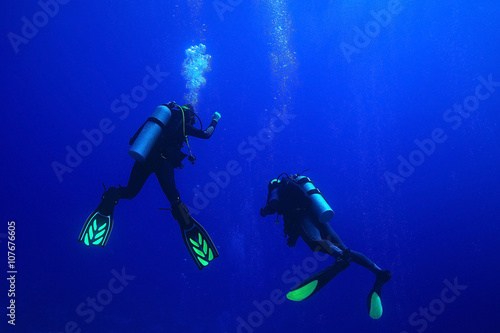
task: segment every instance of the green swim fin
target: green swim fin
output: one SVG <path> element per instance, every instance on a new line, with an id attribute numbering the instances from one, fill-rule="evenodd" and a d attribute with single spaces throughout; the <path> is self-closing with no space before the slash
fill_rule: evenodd
<path id="1" fill-rule="evenodd" d="M 345 269 L 349 266 L 349 262 L 346 260 L 337 260 L 335 263 L 308 278 L 298 285 L 291 290 L 286 296 L 289 300 L 296 301 L 301 301 L 306 299 L 312 296 L 325 286 L 328 282 Z"/>
<path id="2" fill-rule="evenodd" d="M 92 244 L 93 245 L 99 245 L 104 247 L 109 239 L 113 226 L 113 214 L 109 215 L 105 215 L 101 214 L 97 209 L 87 219 L 81 232 L 78 240 L 88 246 Z"/>
<path id="3" fill-rule="evenodd" d="M 174 218 L 178 221 L 186 248 L 197 266 L 200 270 L 207 266 L 213 259 L 219 257 L 219 254 L 216 247 L 205 229 L 190 215 L 188 210 L 184 203 L 181 202 L 177 207 L 172 207 Z"/>
<path id="4" fill-rule="evenodd" d="M 374 286 L 370 292 L 367 299 L 367 304 L 369 315 L 372 319 L 378 319 L 382 316 L 383 312 L 381 297 L 381 292 L 383 285 L 389 281 L 392 276 L 390 272 L 386 270 L 380 273 L 375 282 Z"/>
<path id="5" fill-rule="evenodd" d="M 115 205 L 118 203 L 119 197 L 119 193 L 118 188 L 112 187 L 103 194 L 101 202 L 95 211 L 93 211 L 87 219 L 82 229 L 78 240 L 88 246 L 91 245 L 99 245 L 103 248 L 108 241 L 113 227 L 113 214 Z"/>

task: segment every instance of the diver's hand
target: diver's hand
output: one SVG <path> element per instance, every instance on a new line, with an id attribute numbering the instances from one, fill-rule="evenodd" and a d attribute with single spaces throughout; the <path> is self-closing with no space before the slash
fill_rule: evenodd
<path id="1" fill-rule="evenodd" d="M 260 214 L 262 217 L 266 217 L 267 216 L 267 212 L 266 210 L 267 206 L 260 209 Z"/>
<path id="2" fill-rule="evenodd" d="M 212 117 L 212 121 L 213 120 L 217 122 L 218 122 L 221 117 L 220 113 L 216 112 L 215 112 Z"/>

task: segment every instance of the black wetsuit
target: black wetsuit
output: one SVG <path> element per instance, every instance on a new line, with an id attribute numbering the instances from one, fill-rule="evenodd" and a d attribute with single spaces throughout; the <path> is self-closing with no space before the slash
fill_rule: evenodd
<path id="1" fill-rule="evenodd" d="M 264 216 L 276 213 L 283 215 L 285 226 L 285 235 L 288 236 L 287 244 L 293 248 L 300 236 L 312 251 L 319 251 L 330 255 L 337 259 L 342 258 L 344 252 L 347 248 L 340 238 L 328 223 L 321 223 L 314 215 L 311 207 L 312 203 L 309 196 L 293 179 L 284 177 L 280 182 L 278 186 L 278 196 L 279 200 L 270 200 L 269 196 L 265 207 L 261 209 L 261 215 Z M 383 271 L 363 254 L 355 251 L 349 250 L 349 259 L 371 271 L 376 275 Z"/>
<path id="2" fill-rule="evenodd" d="M 168 124 L 175 124 L 173 130 L 171 125 L 164 129 L 162 134 L 158 141 L 144 162 L 135 162 L 131 172 L 127 187 L 119 187 L 119 199 L 132 199 L 138 194 L 148 178 L 153 172 L 156 175 L 163 191 L 170 203 L 177 205 L 180 201 L 180 196 L 175 184 L 174 171 L 175 168 L 182 168 L 182 161 L 187 155 L 181 151 L 184 141 L 182 118 L 182 113 L 177 109 L 172 109 L 172 117 Z M 207 129 L 203 131 L 186 122 L 185 127 L 185 134 L 193 137 L 205 139 L 210 138 L 218 122 L 213 119 Z"/>

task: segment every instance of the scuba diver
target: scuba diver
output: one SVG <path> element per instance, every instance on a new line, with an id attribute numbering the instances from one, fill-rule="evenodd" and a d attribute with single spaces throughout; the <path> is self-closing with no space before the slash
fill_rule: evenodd
<path id="1" fill-rule="evenodd" d="M 79 241 L 87 245 L 96 245 L 105 246 L 112 230 L 114 208 L 120 199 L 132 199 L 138 194 L 148 178 L 152 173 L 156 175 L 163 191 L 171 205 L 171 211 L 174 218 L 180 225 L 184 242 L 191 256 L 200 270 L 207 265 L 210 261 L 219 256 L 217 249 L 206 231 L 190 214 L 185 204 L 180 200 L 180 196 L 175 184 L 174 169 L 183 167 L 182 161 L 187 157 L 193 165 L 196 158 L 192 155 L 189 145 L 188 136 L 206 139 L 211 138 L 220 118 L 220 114 L 216 111 L 208 128 L 204 131 L 200 120 L 191 104 L 180 106 L 173 102 L 158 106 L 155 110 L 130 140 L 130 146 L 129 155 L 136 160 L 133 166 L 127 186 L 111 187 L 105 190 L 100 203 L 96 210 L 88 217 L 79 237 Z M 180 150 L 186 142 L 189 156 Z M 194 127 L 197 117 L 200 122 L 200 129 Z"/>
<path id="2" fill-rule="evenodd" d="M 315 187 L 310 179 L 300 174 L 290 175 L 284 173 L 268 183 L 268 195 L 266 205 L 259 211 L 262 217 L 274 214 L 283 215 L 285 237 L 288 236 L 287 245 L 293 248 L 300 236 L 312 251 L 319 251 L 335 258 L 334 264 L 308 278 L 294 288 L 287 294 L 287 298 L 293 301 L 303 301 L 316 293 L 338 274 L 349 266 L 351 261 L 371 271 L 376 277 L 375 283 L 368 296 L 367 303 L 369 315 L 374 319 L 381 318 L 383 311 L 381 300 L 381 290 L 383 285 L 391 279 L 391 273 L 387 270 L 383 270 L 364 255 L 346 247 L 337 234 L 328 223 L 335 214 L 326 201 L 322 193 Z"/>

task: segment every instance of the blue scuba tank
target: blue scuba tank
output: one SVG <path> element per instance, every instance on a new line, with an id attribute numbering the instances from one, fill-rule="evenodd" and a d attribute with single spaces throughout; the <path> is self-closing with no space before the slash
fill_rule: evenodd
<path id="1" fill-rule="evenodd" d="M 129 150 L 129 155 L 137 161 L 142 163 L 147 157 L 160 136 L 163 130 L 167 125 L 172 115 L 171 111 L 166 105 L 161 105 L 156 108 L 151 116 L 146 122 Z"/>
<path id="2" fill-rule="evenodd" d="M 330 221 L 334 216 L 334 212 L 329 205 L 321 193 L 312 182 L 310 178 L 303 176 L 298 176 L 295 181 L 309 196 L 311 200 L 312 204 L 312 210 L 314 214 L 319 220 L 322 223 L 326 223 Z"/>

